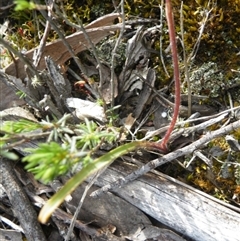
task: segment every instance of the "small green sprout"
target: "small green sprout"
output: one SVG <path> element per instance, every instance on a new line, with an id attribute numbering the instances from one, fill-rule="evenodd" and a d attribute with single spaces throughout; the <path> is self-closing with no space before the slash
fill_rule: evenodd
<path id="1" fill-rule="evenodd" d="M 16 11 L 28 10 L 32 10 L 36 8 L 36 4 L 35 3 L 31 1 L 29 2 L 25 0 L 14 0 L 14 2 L 16 5 L 14 9 Z"/>
<path id="2" fill-rule="evenodd" d="M 43 126 L 39 123 L 24 119 L 22 119 L 17 122 L 13 121 L 5 121 L 3 125 L 1 126 L 1 130 L 7 133 L 15 134 L 20 133 L 24 133 L 33 131 L 42 127 Z"/>
<path id="3" fill-rule="evenodd" d="M 69 149 L 66 145 L 65 147 L 55 142 L 48 143 L 41 143 L 38 148 L 26 148 L 25 151 L 31 153 L 22 159 L 23 162 L 29 162 L 25 167 L 28 171 L 33 173 L 36 179 L 40 180 L 45 183 L 47 183 L 55 178 L 68 172 L 72 165 L 75 165 L 76 159 L 69 151 Z"/>
<path id="4" fill-rule="evenodd" d="M 8 152 L 10 151 L 0 149 L 0 156 L 4 157 L 8 159 L 16 161 L 16 159 L 17 161 L 19 157 L 14 153 L 12 152 Z"/>
<path id="5" fill-rule="evenodd" d="M 26 97 L 27 96 L 26 93 L 25 93 L 22 91 L 17 91 L 16 94 L 20 99 L 22 99 Z"/>

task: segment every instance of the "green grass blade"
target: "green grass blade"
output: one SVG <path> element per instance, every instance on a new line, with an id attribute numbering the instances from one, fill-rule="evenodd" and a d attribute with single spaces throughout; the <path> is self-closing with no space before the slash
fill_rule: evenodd
<path id="1" fill-rule="evenodd" d="M 57 207 L 64 201 L 65 197 L 73 192 L 87 177 L 108 165 L 109 165 L 117 158 L 137 148 L 145 145 L 145 143 L 136 141 L 134 142 L 128 143 L 118 147 L 112 150 L 106 154 L 98 158 L 91 163 L 90 163 L 86 166 L 79 172 L 72 177 L 58 192 L 53 195 L 43 207 L 40 212 L 38 218 L 41 223 L 46 223 L 48 219 L 52 214 Z"/>

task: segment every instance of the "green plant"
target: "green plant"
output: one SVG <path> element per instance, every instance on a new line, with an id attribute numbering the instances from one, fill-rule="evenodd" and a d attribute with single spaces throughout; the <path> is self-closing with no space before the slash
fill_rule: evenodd
<path id="1" fill-rule="evenodd" d="M 156 149 L 161 152 L 167 152 L 167 143 L 177 120 L 179 110 L 180 102 L 180 77 L 178 63 L 177 51 L 175 35 L 174 23 L 172 9 L 170 0 L 166 0 L 166 12 L 169 29 L 169 33 L 170 37 L 174 68 L 175 88 L 175 107 L 173 117 L 170 126 L 161 143 L 156 143 L 141 141 L 143 142 L 137 141 L 122 145 L 112 150 L 108 153 L 95 160 L 87 165 L 67 182 L 64 187 L 51 198 L 42 209 L 39 215 L 39 220 L 44 224 L 50 216 L 53 211 L 62 203 L 65 197 L 69 194 L 82 182 L 90 175 L 95 172 L 103 168 L 108 165 L 117 158 L 137 148 L 141 147 L 145 148 Z"/>
<path id="2" fill-rule="evenodd" d="M 15 11 L 19 11 L 29 9 L 27 10 L 32 10 L 36 8 L 36 4 L 34 2 L 30 1 L 31 2 L 24 0 L 14 0 L 15 5 L 16 3 L 15 10 Z"/>
<path id="3" fill-rule="evenodd" d="M 73 126 L 66 123 L 70 115 L 65 115 L 59 121 L 51 122 L 48 120 L 40 122 L 35 122 L 27 120 L 19 120 L 18 122 L 10 121 L 6 121 L 2 127 L 2 132 L 6 134 L 0 138 L 1 148 L 1 153 L 12 159 L 16 159 L 13 153 L 4 150 L 10 148 L 9 141 L 19 144 L 19 139 L 22 143 L 36 138 L 36 134 L 30 134 L 37 130 L 39 131 L 38 137 L 48 136 L 48 142 L 39 144 L 39 148 L 27 148 L 22 151 L 29 153 L 22 160 L 27 163 L 26 169 L 34 174 L 35 178 L 45 183 L 47 183 L 58 176 L 77 169 L 81 166 L 81 171 L 77 172 L 66 184 L 63 188 L 52 197 L 41 212 L 39 218 L 41 222 L 46 222 L 47 218 L 64 199 L 70 193 L 84 180 L 93 173 L 108 165 L 114 160 L 122 155 L 127 153 L 139 147 L 145 147 L 145 142 L 132 142 L 118 147 L 98 158 L 94 160 L 92 156 L 95 152 L 102 144 L 106 143 L 113 144 L 118 137 L 112 127 L 104 129 L 92 121 L 86 119 L 84 123 Z M 61 139 L 62 144 L 56 142 Z M 69 137 L 69 134 L 74 136 Z"/>
<path id="4" fill-rule="evenodd" d="M 11 121 L 6 121 L 2 127 L 2 131 L 6 134 L 0 139 L 1 147 L 1 151 L 2 151 L 9 147 L 9 141 L 17 142 L 21 139 L 21 143 L 26 142 L 36 137 L 35 131 L 39 132 L 38 136 L 43 137 L 47 135 L 47 143 L 43 143 L 39 144 L 38 148 L 27 148 L 23 151 L 29 154 L 23 158 L 23 162 L 27 162 L 26 169 L 34 174 L 36 179 L 40 180 L 45 183 L 49 182 L 58 176 L 66 173 L 80 163 L 83 167 L 87 165 L 92 161 L 91 157 L 94 153 L 102 144 L 107 143 L 112 144 L 117 138 L 116 132 L 111 128 L 106 128 L 108 129 L 101 128 L 95 123 L 86 119 L 84 123 L 73 126 L 69 125 L 66 121 L 69 119 L 70 115 L 64 115 L 60 120 L 51 122 L 48 120 L 39 122 L 35 122 L 23 119 L 17 122 Z"/>
<path id="5" fill-rule="evenodd" d="M 48 219 L 57 207 L 63 202 L 67 195 L 68 195 L 74 191 L 84 180 L 92 174 L 111 164 L 114 160 L 123 155 L 128 153 L 133 150 L 140 147 L 145 147 L 145 143 L 143 142 L 139 142 L 135 141 L 127 144 L 122 145 L 114 149 L 102 156 L 89 163 L 89 164 L 82 168 L 81 171 L 76 174 L 64 185 L 62 189 L 61 189 L 51 197 L 51 198 L 44 206 L 41 210 L 39 214 L 39 221 L 43 223 L 46 223 Z"/>
<path id="6" fill-rule="evenodd" d="M 168 152 L 167 145 L 169 138 L 177 120 L 180 102 L 180 82 L 175 34 L 171 4 L 171 0 L 166 0 L 166 12 L 169 29 L 174 68 L 175 88 L 175 105 L 174 114 L 169 129 L 163 139 L 160 143 L 141 141 L 136 141 L 121 145 L 96 159 L 93 158 L 95 151 L 105 143 L 114 144 L 115 140 L 119 137 L 119 132 L 114 130 L 113 123 L 115 119 L 114 112 L 114 108 L 109 111 L 110 115 L 109 129 L 106 125 L 102 127 L 93 122 L 86 119 L 84 123 L 77 125 L 70 125 L 67 121 L 70 116 L 65 114 L 60 120 L 49 121 L 48 120 L 37 123 L 28 121 L 10 122 L 5 123 L 3 129 L 7 133 L 0 140 L 2 144 L 2 149 L 10 149 L 7 143 L 10 139 L 25 142 L 36 138 L 36 134 L 31 135 L 32 131 L 36 130 L 40 131 L 39 137 L 47 137 L 47 143 L 39 144 L 38 149 L 26 149 L 25 151 L 29 153 L 22 161 L 27 162 L 26 169 L 34 174 L 36 178 L 45 183 L 51 181 L 59 175 L 62 175 L 73 169 L 77 169 L 80 164 L 81 170 L 74 175 L 65 185 L 62 189 L 57 192 L 46 204 L 41 211 L 39 216 L 39 220 L 44 223 L 55 209 L 62 203 L 65 197 L 69 194 L 91 174 L 100 170 L 108 165 L 117 158 L 137 148 L 143 148 L 156 149 L 160 152 Z"/>

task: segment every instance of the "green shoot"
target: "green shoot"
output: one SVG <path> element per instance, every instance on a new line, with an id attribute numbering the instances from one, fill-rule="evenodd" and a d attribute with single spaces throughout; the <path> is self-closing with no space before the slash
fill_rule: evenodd
<path id="1" fill-rule="evenodd" d="M 5 132 L 10 134 L 25 133 L 30 132 L 37 129 L 42 127 L 43 126 L 39 123 L 31 121 L 24 119 L 22 119 L 17 122 L 13 121 L 5 121 L 2 127 L 1 126 L 1 130 Z"/>
<path id="2" fill-rule="evenodd" d="M 18 95 L 20 99 L 22 99 L 26 97 L 27 96 L 26 93 L 25 93 L 22 91 L 17 91 L 16 93 L 17 97 Z"/>
<path id="3" fill-rule="evenodd" d="M 32 10 L 36 8 L 36 7 L 35 3 L 31 1 L 29 2 L 25 0 L 14 0 L 14 2 L 16 5 L 14 9 L 16 11 L 28 10 Z"/>
<path id="4" fill-rule="evenodd" d="M 45 183 L 51 181 L 58 176 L 65 174 L 77 160 L 74 156 L 69 153 L 67 147 L 64 147 L 59 144 L 55 142 L 49 143 L 41 143 L 37 149 L 30 148 L 24 150 L 31 153 L 22 159 L 23 162 L 29 162 L 25 167 L 28 171 L 33 173 L 36 179 L 40 180 Z"/>
<path id="5" fill-rule="evenodd" d="M 38 218 L 41 223 L 46 223 L 48 219 L 59 205 L 64 201 L 65 197 L 71 193 L 88 177 L 92 174 L 111 164 L 115 159 L 123 155 L 128 153 L 133 150 L 140 147 L 144 147 L 145 146 L 145 142 L 139 142 L 135 141 L 118 147 L 114 149 L 102 156 L 89 163 L 89 164 L 82 168 L 82 170 L 76 174 L 56 193 L 51 197 L 41 210 Z"/>
<path id="6" fill-rule="evenodd" d="M 1 156 L 14 161 L 18 160 L 19 157 L 15 154 L 15 153 L 0 149 L 0 156 Z"/>

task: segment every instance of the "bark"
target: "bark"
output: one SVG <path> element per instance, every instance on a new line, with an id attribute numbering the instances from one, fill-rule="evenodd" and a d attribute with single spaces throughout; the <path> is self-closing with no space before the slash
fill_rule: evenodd
<path id="1" fill-rule="evenodd" d="M 46 239 L 41 227 L 37 220 L 37 215 L 23 189 L 20 185 L 13 170 L 13 166 L 12 161 L 2 158 L 0 160 L 0 180 L 6 192 L 12 206 L 14 213 L 18 219 L 24 231 L 26 237 L 28 241 L 45 241 Z"/>
<path id="2" fill-rule="evenodd" d="M 175 179 L 158 172 L 157 174 L 149 173 L 121 188 L 113 190 L 112 192 L 135 206 L 145 213 L 183 235 L 197 241 L 214 241 L 218 240 L 225 241 L 238 241 L 240 234 L 239 224 L 240 216 L 240 209 L 225 203 L 211 196 L 189 186 Z M 102 186 L 117 180 L 119 178 L 123 177 L 127 174 L 135 170 L 132 164 L 128 164 L 121 161 L 116 161 L 99 177 L 96 183 L 97 185 Z"/>

